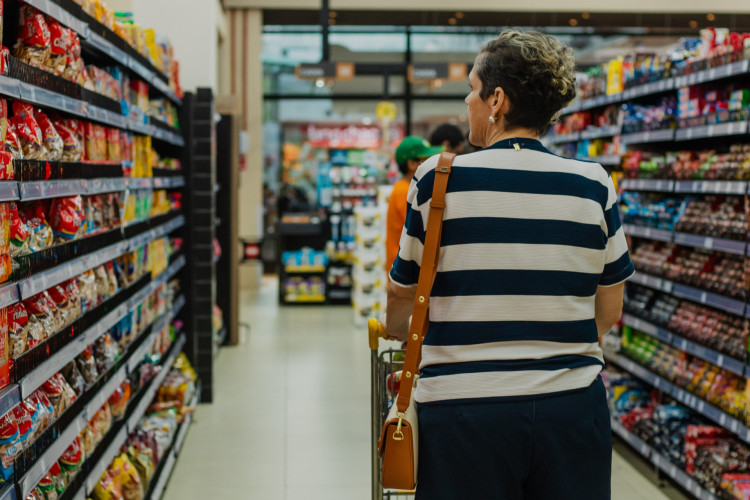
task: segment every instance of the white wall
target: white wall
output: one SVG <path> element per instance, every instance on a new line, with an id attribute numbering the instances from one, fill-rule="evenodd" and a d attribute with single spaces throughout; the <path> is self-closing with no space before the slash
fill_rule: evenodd
<path id="1" fill-rule="evenodd" d="M 153 27 L 158 34 L 167 36 L 173 44 L 176 58 L 180 64 L 180 78 L 183 90 L 193 90 L 198 87 L 210 87 L 218 91 L 218 39 L 220 34 L 226 37 L 226 20 L 219 0 L 182 0 L 178 2 L 174 0 L 107 0 L 106 3 L 115 10 L 133 12 L 136 22 L 146 28 Z"/>

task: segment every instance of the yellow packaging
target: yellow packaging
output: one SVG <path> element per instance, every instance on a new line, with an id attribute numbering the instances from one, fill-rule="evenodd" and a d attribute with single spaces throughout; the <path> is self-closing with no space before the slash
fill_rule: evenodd
<path id="1" fill-rule="evenodd" d="M 609 62 L 607 69 L 607 89 L 606 91 L 607 95 L 616 94 L 624 90 L 623 83 L 624 80 L 623 75 L 623 61 L 621 57 Z"/>

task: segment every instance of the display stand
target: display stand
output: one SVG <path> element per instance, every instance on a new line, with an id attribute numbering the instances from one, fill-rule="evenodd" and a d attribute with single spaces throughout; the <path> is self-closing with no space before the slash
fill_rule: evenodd
<path id="1" fill-rule="evenodd" d="M 317 215 L 295 214 L 283 214 L 281 220 L 276 226 L 277 244 L 278 252 L 277 259 L 280 264 L 279 283 L 279 304 L 288 305 L 292 304 L 301 305 L 326 304 L 325 294 L 319 294 L 315 296 L 311 296 L 287 290 L 287 285 L 288 278 L 299 277 L 317 277 L 322 278 L 324 283 L 327 282 L 327 266 L 301 270 L 291 269 L 284 265 L 282 257 L 284 252 L 299 250 L 305 247 L 309 247 L 315 250 L 321 251 L 325 249 L 326 242 L 330 239 L 330 229 L 326 220 Z"/>

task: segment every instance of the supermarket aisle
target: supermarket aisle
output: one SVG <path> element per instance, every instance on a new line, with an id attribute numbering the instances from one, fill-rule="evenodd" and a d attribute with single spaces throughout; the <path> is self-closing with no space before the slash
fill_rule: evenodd
<path id="1" fill-rule="evenodd" d="M 215 403 L 200 406 L 165 496 L 165 500 L 232 499 L 273 500 L 366 500 L 370 498 L 369 359 L 364 333 L 354 331 L 351 309 L 343 307 L 277 307 L 275 281 L 268 278 L 260 293 L 243 295 L 242 321 L 251 322 L 252 330 L 247 341 L 235 348 L 224 349 L 219 355 L 215 376 Z M 619 455 L 614 454 L 613 500 L 656 500 L 685 498 L 670 488 L 660 489 L 642 475 L 648 468 L 644 466 L 640 472 Z"/>

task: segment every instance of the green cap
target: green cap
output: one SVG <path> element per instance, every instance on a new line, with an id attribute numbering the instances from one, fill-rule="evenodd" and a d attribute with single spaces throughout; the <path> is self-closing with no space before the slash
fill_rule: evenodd
<path id="1" fill-rule="evenodd" d="M 427 140 L 417 136 L 408 136 L 402 140 L 395 152 L 395 159 L 398 164 L 403 164 L 410 160 L 419 159 L 424 159 L 443 152 L 444 146 L 431 146 Z"/>

